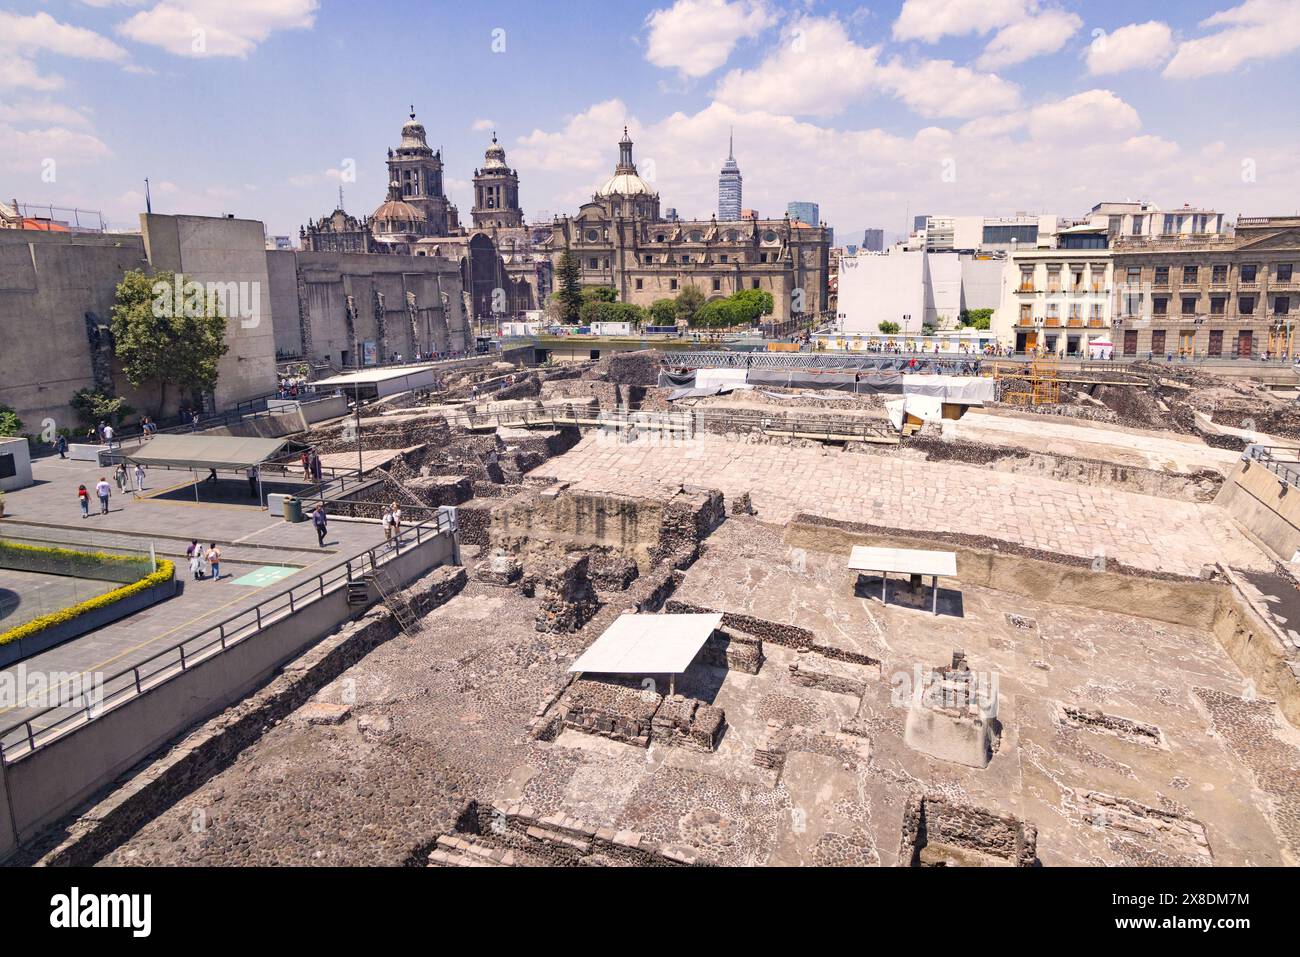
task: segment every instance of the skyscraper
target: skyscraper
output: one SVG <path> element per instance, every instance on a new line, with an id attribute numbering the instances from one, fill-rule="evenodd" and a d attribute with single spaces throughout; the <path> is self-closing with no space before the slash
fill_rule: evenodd
<path id="1" fill-rule="evenodd" d="M 787 214 L 792 220 L 796 219 L 809 225 L 816 226 L 820 224 L 819 207 L 817 203 L 802 201 L 794 201 L 787 204 Z"/>
<path id="2" fill-rule="evenodd" d="M 724 221 L 735 221 L 741 219 L 742 199 L 742 177 L 734 155 L 734 136 L 729 138 L 729 155 L 721 170 L 718 191 L 718 219 Z"/>
<path id="3" fill-rule="evenodd" d="M 863 248 L 872 252 L 882 252 L 884 248 L 884 231 L 880 228 L 868 228 L 864 230 Z"/>

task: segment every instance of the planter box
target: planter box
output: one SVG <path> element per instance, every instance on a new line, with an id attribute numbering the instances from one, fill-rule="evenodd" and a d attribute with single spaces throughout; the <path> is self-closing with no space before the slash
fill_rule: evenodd
<path id="1" fill-rule="evenodd" d="M 26 638 L 0 645 L 0 667 L 4 667 L 85 634 L 174 596 L 178 587 L 174 578 L 105 607 L 86 612 L 68 621 L 45 629 Z"/>

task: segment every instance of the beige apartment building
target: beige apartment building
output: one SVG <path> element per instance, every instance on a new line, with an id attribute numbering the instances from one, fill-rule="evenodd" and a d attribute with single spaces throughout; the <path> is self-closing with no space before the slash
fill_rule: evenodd
<path id="1" fill-rule="evenodd" d="M 1217 235 L 1212 233 L 1169 236 L 1126 237 L 1115 242 L 1111 250 L 1114 265 L 1116 355 L 1241 358 L 1295 356 L 1295 322 L 1300 313 L 1300 217 L 1239 217 L 1234 235 Z"/>

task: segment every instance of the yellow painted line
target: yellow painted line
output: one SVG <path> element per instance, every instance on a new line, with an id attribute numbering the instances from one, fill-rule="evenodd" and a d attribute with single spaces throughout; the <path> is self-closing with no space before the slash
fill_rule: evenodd
<path id="1" fill-rule="evenodd" d="M 82 671 L 78 678 L 87 676 L 122 658 L 148 646 L 171 635 L 177 631 L 193 624 L 243 600 L 249 593 L 242 595 L 184 622 L 152 638 L 124 650 L 116 655 L 90 666 Z M 14 705 L 0 709 L 0 715 L 24 706 L 27 702 L 25 698 Z M 302 567 L 300 571 L 306 571 L 329 556 L 323 556 L 317 561 Z M 69 679 L 59 683 L 60 689 L 73 679 Z M 261 590 L 269 586 L 260 586 L 254 590 Z M 298 587 L 306 582 L 291 587 Z"/>

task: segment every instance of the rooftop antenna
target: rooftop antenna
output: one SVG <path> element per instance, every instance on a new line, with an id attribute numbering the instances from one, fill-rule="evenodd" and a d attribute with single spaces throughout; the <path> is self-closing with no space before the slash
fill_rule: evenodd
<path id="1" fill-rule="evenodd" d="M 344 209 L 343 187 L 340 184 L 339 189 L 339 209 L 342 210 Z"/>
<path id="2" fill-rule="evenodd" d="M 146 177 L 144 181 L 146 189 L 146 208 L 147 214 L 152 214 L 150 188 L 149 183 L 149 179 Z"/>

